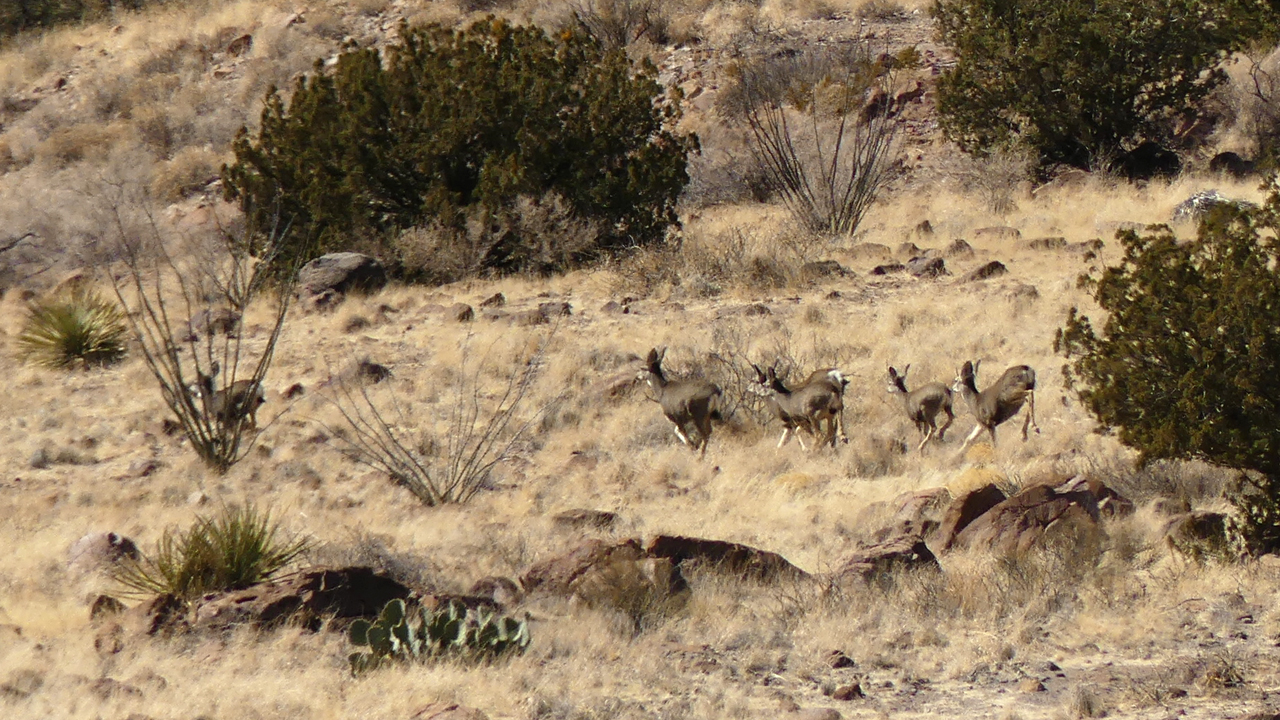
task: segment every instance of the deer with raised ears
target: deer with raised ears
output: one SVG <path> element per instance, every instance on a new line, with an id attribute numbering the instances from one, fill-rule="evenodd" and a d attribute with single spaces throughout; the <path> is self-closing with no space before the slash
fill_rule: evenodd
<path id="1" fill-rule="evenodd" d="M 961 453 L 984 429 L 990 432 L 993 448 L 996 442 L 996 427 L 1013 417 L 1027 404 L 1029 409 L 1023 428 L 1024 443 L 1028 438 L 1028 428 L 1033 427 L 1040 432 L 1034 416 L 1036 377 L 1034 369 L 1025 365 L 1020 365 L 1009 367 L 996 382 L 981 392 L 976 387 L 976 375 L 981 361 L 973 362 L 965 361 L 951 389 L 963 397 L 973 413 L 978 423 L 960 448 Z"/>
<path id="2" fill-rule="evenodd" d="M 704 457 L 712 430 L 711 420 L 720 420 L 719 406 L 722 393 L 721 388 L 711 382 L 699 379 L 668 380 L 662 369 L 661 364 L 667 348 L 655 349 L 650 351 L 646 359 L 646 367 L 637 375 L 638 379 L 646 382 L 652 393 L 650 399 L 659 403 L 665 415 L 675 426 L 675 433 L 681 441 Z M 697 439 L 690 439 L 690 427 L 697 431 Z"/>
<path id="3" fill-rule="evenodd" d="M 824 445 L 836 446 L 838 436 L 840 442 L 848 442 L 843 421 L 843 393 L 848 381 L 839 370 L 828 368 L 815 371 L 799 386 L 788 388 L 777 375 L 773 366 L 766 371 L 753 364 L 758 380 L 749 390 L 766 398 L 770 408 L 783 425 L 783 433 L 776 447 L 781 448 L 794 435 L 804 450 L 804 438 L 797 433 L 801 430 L 809 432 L 821 441 L 815 445 L 815 449 Z"/>
<path id="4" fill-rule="evenodd" d="M 193 397 L 201 400 L 207 417 L 216 418 L 227 428 L 241 421 L 247 421 L 249 428 L 257 429 L 256 412 L 266 401 L 264 393 L 260 383 L 250 380 L 236 380 L 226 389 L 215 389 L 214 379 L 220 372 L 220 365 L 215 361 L 212 365 L 210 374 L 197 373 L 197 382 L 192 390 Z"/>
<path id="5" fill-rule="evenodd" d="M 924 437 L 917 448 L 921 452 L 930 439 L 944 440 L 945 433 L 954 420 L 952 391 L 941 382 L 932 382 L 922 385 L 914 390 L 908 391 L 905 381 L 910 367 L 908 363 L 900 373 L 890 365 L 888 372 L 890 383 L 887 389 L 890 394 L 900 395 L 907 415 L 915 424 Z M 947 420 L 940 430 L 937 425 L 936 418 L 940 412 L 945 412 Z"/>

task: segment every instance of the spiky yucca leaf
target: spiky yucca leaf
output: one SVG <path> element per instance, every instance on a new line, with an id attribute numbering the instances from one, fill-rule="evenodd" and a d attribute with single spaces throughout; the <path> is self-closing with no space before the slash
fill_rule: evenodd
<path id="1" fill-rule="evenodd" d="M 124 313 L 118 305 L 94 293 L 79 293 L 31 304 L 22 332 L 17 339 L 19 359 L 46 367 L 57 368 L 99 366 L 111 364 L 122 359 L 125 353 L 126 326 Z"/>
<path id="2" fill-rule="evenodd" d="M 223 509 L 216 516 L 199 518 L 186 531 L 170 528 L 163 533 L 153 554 L 120 564 L 113 574 L 115 580 L 134 593 L 141 595 L 169 594 L 185 599 L 192 599 L 209 592 L 244 588 L 265 580 L 292 562 L 310 546 L 306 539 L 288 539 L 281 537 L 279 526 L 266 511 L 261 512 L 251 505 Z"/>

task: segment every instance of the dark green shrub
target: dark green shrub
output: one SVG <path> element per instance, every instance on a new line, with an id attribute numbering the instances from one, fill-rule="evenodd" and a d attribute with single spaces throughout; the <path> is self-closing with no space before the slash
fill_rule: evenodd
<path id="1" fill-rule="evenodd" d="M 191 600 L 206 593 L 245 588 L 265 580 L 297 559 L 310 545 L 305 539 L 285 539 L 269 512 L 261 512 L 251 505 L 223 509 L 216 515 L 199 518 L 185 531 L 174 528 L 167 529 L 160 538 L 154 553 L 120 563 L 113 572 L 113 577 L 131 592 L 144 595 L 171 595 L 184 600 Z"/>
<path id="2" fill-rule="evenodd" d="M 967 151 L 979 153 L 1020 141 L 1037 153 L 1042 164 L 1065 163 L 1088 169 L 1104 166 L 1110 158 L 1143 140 L 1165 141 L 1171 132 L 1173 119 L 1194 113 L 1197 103 L 1226 77 L 1218 66 L 1228 51 L 1240 47 L 1257 26 L 1259 16 L 1271 12 L 1268 6 L 1242 0 L 937 0 L 933 8 L 942 40 L 956 50 L 957 64 L 940 77 L 937 98 L 944 132 Z"/>
<path id="3" fill-rule="evenodd" d="M 126 336 L 125 314 L 119 305 L 92 293 L 74 293 L 69 296 L 35 303 L 29 308 L 26 320 L 17 341 L 19 358 L 31 363 L 54 368 L 101 366 L 117 362 L 124 357 Z"/>
<path id="4" fill-rule="evenodd" d="M 298 240 L 279 260 L 287 262 L 304 247 L 315 254 L 358 245 L 386 250 L 399 231 L 417 227 L 451 228 L 474 241 L 475 261 L 452 264 L 492 270 L 555 270 L 564 262 L 561 253 L 549 252 L 510 219 L 521 198 L 543 198 L 552 192 L 599 231 L 594 244 L 573 260 L 661 240 L 676 219 L 675 202 L 687 182 L 686 155 L 696 148 L 696 138 L 674 133 L 678 105 L 665 100 L 653 66 L 646 61 L 634 66 L 620 50 L 607 52 L 581 31 L 565 31 L 553 39 L 534 27 L 516 27 L 493 17 L 458 31 L 437 25 L 402 29 L 403 41 L 381 52 L 372 48 L 342 53 L 333 69 L 300 79 L 288 103 L 274 89 L 268 96 L 256 139 L 242 131 L 234 146 L 237 162 L 223 169 L 228 197 L 239 200 L 250 213 L 279 208 Z M 468 223 L 483 225 L 484 232 L 467 232 Z"/>
<path id="5" fill-rule="evenodd" d="M 1140 451 L 1143 462 L 1164 458 L 1199 459 L 1218 466 L 1242 470 L 1241 478 L 1231 495 L 1253 549 L 1260 552 L 1280 547 L 1280 319 L 1280 244 L 1276 239 L 1280 196 L 1273 192 L 1265 207 L 1251 210 L 1224 204 L 1210 213 L 1194 242 L 1179 242 L 1164 226 L 1153 228 L 1151 234 L 1119 233 L 1126 254 L 1120 264 L 1081 278 L 1107 316 L 1100 329 L 1074 307 L 1055 340 L 1055 349 L 1074 359 L 1063 369 L 1084 404 L 1106 430 L 1114 429 L 1123 443 Z"/>

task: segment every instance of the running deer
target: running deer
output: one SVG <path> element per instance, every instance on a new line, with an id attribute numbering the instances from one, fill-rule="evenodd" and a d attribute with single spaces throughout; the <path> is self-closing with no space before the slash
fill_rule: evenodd
<path id="1" fill-rule="evenodd" d="M 749 390 L 767 399 L 770 408 L 783 425 L 783 433 L 776 447 L 781 448 L 794 434 L 802 448 L 806 450 L 803 439 L 796 431 L 805 430 L 821 440 L 814 448 L 826 445 L 836 446 L 838 436 L 840 442 L 848 442 L 843 421 L 843 393 L 848 381 L 839 370 L 831 368 L 816 370 L 799 386 L 788 389 L 771 366 L 767 372 L 752 364 L 757 376 L 757 383 Z"/>
<path id="2" fill-rule="evenodd" d="M 888 369 L 889 380 L 888 393 L 900 395 L 907 415 L 915 424 L 917 428 L 925 436 L 916 449 L 920 452 L 930 439 L 944 440 L 945 433 L 954 420 L 952 391 L 941 382 L 932 382 L 922 385 L 914 390 L 908 391 L 905 381 L 910 367 L 909 363 L 900 374 L 891 365 Z M 945 412 L 947 420 L 940 430 L 937 425 L 936 419 L 939 412 Z"/>
<path id="3" fill-rule="evenodd" d="M 666 348 L 656 349 L 650 351 L 646 360 L 646 366 L 636 378 L 646 382 L 653 394 L 650 399 L 659 403 L 665 415 L 675 426 L 675 432 L 681 441 L 704 457 L 712 430 L 711 421 L 721 419 L 719 407 L 722 391 L 716 384 L 700 379 L 668 380 L 660 365 L 665 356 Z M 690 439 L 690 425 L 697 430 L 697 441 Z"/>
<path id="4" fill-rule="evenodd" d="M 220 365 L 214 361 L 210 374 L 197 373 L 197 383 L 192 389 L 192 396 L 202 401 L 206 417 L 215 418 L 225 427 L 232 427 L 242 421 L 247 421 L 246 427 L 256 430 L 256 410 L 267 401 L 260 383 L 250 380 L 236 380 L 226 389 L 214 389 L 214 379 L 220 372 Z"/>
<path id="5" fill-rule="evenodd" d="M 1025 365 L 1019 365 L 1008 368 L 996 382 L 981 392 L 977 391 L 976 376 L 980 362 L 965 361 L 951 389 L 963 397 L 973 413 L 978 423 L 960 448 L 961 453 L 985 429 L 991 434 L 993 448 L 996 442 L 996 427 L 1015 416 L 1026 402 L 1029 409 L 1023 428 L 1024 443 L 1028 438 L 1028 428 L 1033 427 L 1040 432 L 1034 416 L 1036 377 L 1034 369 Z"/>

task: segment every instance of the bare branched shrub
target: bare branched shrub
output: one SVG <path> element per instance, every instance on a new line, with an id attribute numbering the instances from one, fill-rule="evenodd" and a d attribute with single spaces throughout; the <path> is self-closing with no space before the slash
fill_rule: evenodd
<path id="1" fill-rule="evenodd" d="M 1233 83 L 1229 104 L 1234 105 L 1236 126 L 1253 148 L 1254 156 L 1268 166 L 1274 166 L 1280 157 L 1280 49 L 1275 49 L 1260 60 L 1255 60 L 1245 55 L 1241 57 L 1248 67 L 1247 75 Z"/>
<path id="2" fill-rule="evenodd" d="M 898 125 L 892 106 L 892 75 L 886 66 L 874 58 L 869 44 L 861 43 L 850 47 L 828 48 L 747 60 L 736 65 L 736 83 L 725 95 L 719 109 L 731 119 L 742 118 L 749 128 L 752 150 L 774 189 L 798 221 L 813 231 L 829 235 L 853 234 L 887 179 L 897 152 Z"/>
<path id="3" fill-rule="evenodd" d="M 477 275 L 501 258 L 500 264 L 515 265 L 536 271 L 567 267 L 577 258 L 594 246 L 600 236 L 598 224 L 578 216 L 560 195 L 550 192 L 539 198 L 523 196 L 517 198 L 511 208 L 496 212 L 482 208 L 471 209 L 462 227 L 437 220 L 402 232 L 392 242 L 405 276 L 430 284 L 442 284 Z"/>
<path id="4" fill-rule="evenodd" d="M 163 232 L 149 208 L 140 202 L 126 203 L 122 198 L 113 208 L 119 251 L 126 269 L 122 276 L 113 275 L 113 288 L 120 303 L 128 310 L 129 323 L 148 366 L 159 385 L 166 405 L 176 417 L 192 447 L 208 467 L 221 474 L 246 455 L 258 437 L 255 415 L 264 378 L 270 366 L 292 296 L 292 279 L 279 283 L 267 301 L 271 304 L 273 320 L 266 338 L 251 341 L 239 332 L 217 332 L 193 322 L 198 314 L 226 306 L 241 314 L 255 299 L 266 295 L 266 270 L 287 227 L 276 226 L 261 232 L 249 225 L 238 232 L 223 227 L 211 244 L 202 244 L 191 238 L 173 237 Z"/>
<path id="5" fill-rule="evenodd" d="M 495 467 L 513 457 L 523 439 L 539 418 L 558 402 L 559 396 L 528 414 L 523 414 L 525 402 L 544 365 L 547 341 L 539 342 L 536 351 L 507 373 L 496 392 L 491 393 L 482 380 L 486 356 L 472 362 L 468 338 L 460 368 L 440 376 L 451 376 L 447 391 L 436 407 L 419 407 L 396 382 L 382 382 L 375 386 L 337 379 L 331 401 L 344 421 L 339 427 L 326 427 L 346 454 L 357 462 L 387 473 L 394 483 L 404 487 L 427 506 L 466 502 L 489 485 Z"/>
<path id="6" fill-rule="evenodd" d="M 1035 161 L 1027 152 L 1014 149 L 994 151 L 986 156 L 964 156 L 956 159 L 956 166 L 950 174 L 957 179 L 962 192 L 976 197 L 985 209 L 999 216 L 1005 216 L 1017 209 L 1017 195 L 1025 193 L 1034 171 Z"/>
<path id="7" fill-rule="evenodd" d="M 659 0 L 574 0 L 571 4 L 575 21 L 606 49 L 624 48 L 645 37 L 655 43 L 666 42 L 668 21 Z"/>

